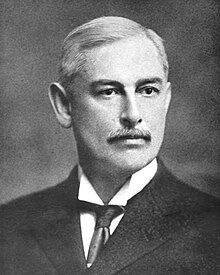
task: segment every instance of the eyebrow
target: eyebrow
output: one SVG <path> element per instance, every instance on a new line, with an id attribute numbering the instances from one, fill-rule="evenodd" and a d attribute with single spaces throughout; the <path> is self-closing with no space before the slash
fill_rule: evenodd
<path id="1" fill-rule="evenodd" d="M 136 87 L 141 86 L 148 84 L 158 84 L 162 85 L 163 81 L 162 78 L 158 77 L 152 77 L 150 78 L 146 78 L 138 80 L 135 84 L 136 84 Z"/>
<path id="2" fill-rule="evenodd" d="M 124 87 L 124 85 L 117 81 L 106 79 L 100 79 L 102 80 L 95 81 L 90 84 L 90 87 L 92 90 L 98 87 L 99 86 L 109 85 L 110 86 L 115 86 L 121 89 L 125 88 Z"/>
<path id="3" fill-rule="evenodd" d="M 124 85 L 121 83 L 117 81 L 106 79 L 102 79 L 95 81 L 90 84 L 90 88 L 93 90 L 99 86 L 110 85 L 108 86 L 113 86 L 117 87 L 121 89 L 124 89 Z M 163 82 L 162 78 L 158 77 L 151 77 L 149 78 L 145 78 L 138 80 L 135 84 L 136 87 L 141 86 L 148 84 L 160 84 L 160 86 Z"/>

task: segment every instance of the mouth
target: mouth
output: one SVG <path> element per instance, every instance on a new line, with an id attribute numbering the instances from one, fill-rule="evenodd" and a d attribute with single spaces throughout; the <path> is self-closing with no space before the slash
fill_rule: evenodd
<path id="1" fill-rule="evenodd" d="M 128 134 L 130 135 L 124 135 L 112 137 L 107 141 L 110 143 L 118 142 L 135 143 L 140 143 L 147 142 L 151 141 L 151 139 L 150 135 L 138 135 L 136 134 L 132 135 Z"/>
<path id="2" fill-rule="evenodd" d="M 108 137 L 106 141 L 110 144 L 115 144 L 113 143 L 124 145 L 136 146 L 145 145 L 151 141 L 151 135 L 150 131 L 146 130 L 134 129 L 120 129 L 113 132 L 111 132 Z"/>

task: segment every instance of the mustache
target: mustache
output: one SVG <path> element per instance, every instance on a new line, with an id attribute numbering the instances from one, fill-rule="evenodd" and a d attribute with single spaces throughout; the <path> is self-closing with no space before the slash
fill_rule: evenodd
<path id="1" fill-rule="evenodd" d="M 107 138 L 107 142 L 112 143 L 119 140 L 124 139 L 143 139 L 147 141 L 151 141 L 151 134 L 148 130 L 132 129 L 119 129 L 113 132 L 110 132 L 110 133 Z"/>

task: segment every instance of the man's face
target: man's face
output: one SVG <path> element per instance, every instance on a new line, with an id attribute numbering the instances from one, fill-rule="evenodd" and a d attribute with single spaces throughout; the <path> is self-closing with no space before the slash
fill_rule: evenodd
<path id="1" fill-rule="evenodd" d="M 155 158 L 158 153 L 160 147 L 163 139 L 166 115 L 170 99 L 170 83 L 167 83 L 159 56 L 156 48 L 150 40 L 142 36 L 138 36 L 128 39 L 119 41 L 93 49 L 87 55 L 87 64 L 84 72 L 77 76 L 70 88 L 71 98 L 72 120 L 73 128 L 78 150 L 79 160 L 85 159 L 89 162 L 95 162 L 101 166 L 105 165 L 111 169 L 117 169 L 123 172 L 135 172 L 142 168 Z"/>

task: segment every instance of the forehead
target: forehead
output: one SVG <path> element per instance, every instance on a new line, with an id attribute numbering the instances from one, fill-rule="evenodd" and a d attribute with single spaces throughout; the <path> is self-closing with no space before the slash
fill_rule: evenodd
<path id="1" fill-rule="evenodd" d="M 118 81 L 128 85 L 139 80 L 141 78 L 146 78 L 157 77 L 163 80 L 165 79 L 162 62 L 159 55 L 158 51 L 156 47 L 152 41 L 144 36 L 137 36 L 114 42 L 110 44 L 95 48 L 89 51 L 86 55 L 86 62 L 84 74 L 86 74 L 86 79 L 92 81 L 96 81 L 102 79 L 109 79 Z"/>

